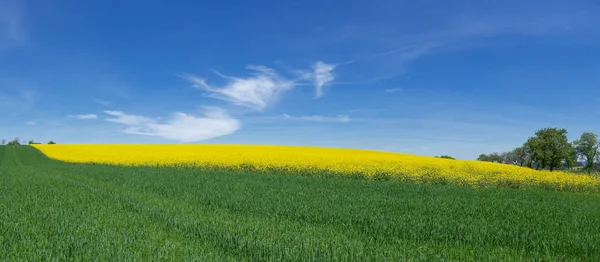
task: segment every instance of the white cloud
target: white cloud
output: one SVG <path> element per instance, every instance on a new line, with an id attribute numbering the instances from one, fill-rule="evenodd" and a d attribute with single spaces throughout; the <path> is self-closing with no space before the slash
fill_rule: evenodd
<path id="1" fill-rule="evenodd" d="M 318 98 L 323 95 L 323 86 L 324 86 L 334 80 L 335 78 L 332 72 L 335 68 L 335 66 L 331 64 L 327 64 L 319 61 L 313 65 L 313 81 L 316 88 L 316 92 L 315 96 Z"/>
<path id="2" fill-rule="evenodd" d="M 296 70 L 295 72 L 300 78 L 304 80 L 309 81 L 315 86 L 315 98 L 320 98 L 323 94 L 323 87 L 336 79 L 332 72 L 337 66 L 333 64 L 328 64 L 321 61 L 317 61 L 312 67 L 312 70 Z M 350 61 L 341 64 L 353 63 L 355 61 Z"/>
<path id="3" fill-rule="evenodd" d="M 345 115 L 339 115 L 335 117 L 329 117 L 320 115 L 302 116 L 291 116 L 287 114 L 283 114 L 284 119 L 297 120 L 303 121 L 322 122 L 332 122 L 345 123 L 350 121 L 349 117 Z"/>
<path id="4" fill-rule="evenodd" d="M 35 125 L 36 123 L 32 121 L 28 121 L 24 123 L 27 125 Z"/>
<path id="5" fill-rule="evenodd" d="M 313 84 L 316 89 L 316 95 L 317 99 L 323 95 L 323 87 L 332 82 L 335 78 L 332 72 L 337 66 L 319 61 L 313 65 L 311 70 L 290 70 L 299 77 L 296 79 L 290 79 L 276 72 L 275 70 L 265 66 L 246 66 L 253 73 L 247 77 L 232 77 L 216 72 L 215 73 L 228 81 L 224 86 L 214 86 L 207 83 L 206 79 L 191 75 L 183 75 L 181 77 L 191 82 L 193 86 L 208 92 L 207 96 L 227 101 L 233 104 L 248 107 L 258 111 L 262 111 L 277 102 L 282 93 L 292 89 L 296 86 L 301 85 Z"/>
<path id="6" fill-rule="evenodd" d="M 251 76 L 245 77 L 230 77 L 217 73 L 229 82 L 222 87 L 212 86 L 206 83 L 205 79 L 190 75 L 184 76 L 184 78 L 191 82 L 195 88 L 199 88 L 208 92 L 208 96 L 218 99 L 224 100 L 236 105 L 248 107 L 258 111 L 262 111 L 277 101 L 282 93 L 293 88 L 297 83 L 284 77 L 279 75 L 275 70 L 264 66 L 248 66 L 247 68 L 253 72 Z"/>
<path id="7" fill-rule="evenodd" d="M 388 89 L 385 89 L 384 92 L 386 93 L 390 93 L 399 92 L 403 90 L 402 88 L 392 88 Z"/>
<path id="8" fill-rule="evenodd" d="M 96 119 L 98 118 L 97 115 L 93 114 L 84 114 L 80 115 L 74 115 L 71 117 L 82 120 L 91 119 Z"/>
<path id="9" fill-rule="evenodd" d="M 129 134 L 150 136 L 154 136 L 184 142 L 190 142 L 206 140 L 234 133 L 241 127 L 241 123 L 236 119 L 231 118 L 225 111 L 219 108 L 205 108 L 205 117 L 197 117 L 183 113 L 175 112 L 172 117 L 163 123 L 160 123 L 153 119 L 145 116 L 132 115 L 119 111 L 104 111 L 115 118 L 107 118 L 106 121 L 122 124 L 128 127 L 121 132 Z"/>

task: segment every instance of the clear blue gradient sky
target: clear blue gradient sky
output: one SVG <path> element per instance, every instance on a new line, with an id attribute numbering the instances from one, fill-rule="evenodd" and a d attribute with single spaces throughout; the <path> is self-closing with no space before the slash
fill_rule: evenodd
<path id="1" fill-rule="evenodd" d="M 198 1 L 149 1 L 0 0 L 0 137 L 42 141 L 54 140 L 60 143 L 228 143 L 302 145 L 372 149 L 427 155 L 447 154 L 463 159 L 475 159 L 479 153 L 509 150 L 521 144 L 540 127 L 567 127 L 571 140 L 585 131 L 600 132 L 600 1 Z"/>

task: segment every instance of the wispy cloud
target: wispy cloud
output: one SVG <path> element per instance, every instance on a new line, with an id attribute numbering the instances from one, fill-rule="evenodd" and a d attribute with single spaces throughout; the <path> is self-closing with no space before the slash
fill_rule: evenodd
<path id="1" fill-rule="evenodd" d="M 93 102 L 100 105 L 105 106 L 110 106 L 111 104 L 111 102 L 109 101 L 97 99 L 93 99 Z"/>
<path id="2" fill-rule="evenodd" d="M 350 122 L 350 118 L 346 115 L 340 115 L 333 117 L 329 117 L 320 115 L 300 116 L 291 116 L 287 114 L 283 114 L 283 118 L 285 119 L 294 120 L 306 121 L 319 122 L 334 122 L 343 123 Z"/>
<path id="3" fill-rule="evenodd" d="M 19 115 L 29 111 L 35 106 L 38 101 L 40 94 L 32 89 L 30 84 L 25 83 L 10 81 L 4 81 L 0 80 L 0 86 L 5 86 L 11 88 L 3 88 L 0 92 L 0 109 L 4 109 L 5 115 Z"/>
<path id="4" fill-rule="evenodd" d="M 227 101 L 233 104 L 247 107 L 258 111 L 262 111 L 277 101 L 282 93 L 291 89 L 299 83 L 288 79 L 280 75 L 273 69 L 263 66 L 248 66 L 247 68 L 253 72 L 249 77 L 230 77 L 217 73 L 229 82 L 222 87 L 209 85 L 205 79 L 190 75 L 183 76 L 183 78 L 191 82 L 193 86 L 208 92 L 207 95 L 210 97 Z"/>
<path id="5" fill-rule="evenodd" d="M 327 64 L 319 61 L 313 65 L 313 73 L 312 78 L 314 84 L 316 88 L 316 92 L 315 95 L 317 99 L 323 95 L 323 87 L 327 84 L 333 81 L 335 78 L 332 72 L 335 68 L 335 66 L 331 64 Z"/>
<path id="6" fill-rule="evenodd" d="M 207 96 L 229 102 L 236 105 L 248 107 L 257 111 L 262 111 L 277 102 L 283 93 L 297 86 L 313 84 L 316 87 L 316 98 L 323 96 L 323 87 L 331 83 L 335 78 L 332 72 L 337 66 L 319 61 L 314 64 L 310 70 L 291 70 L 298 78 L 289 78 L 268 67 L 259 65 L 251 65 L 246 68 L 251 71 L 251 75 L 244 77 L 236 77 L 228 76 L 216 71 L 214 73 L 226 80 L 226 84 L 222 86 L 216 86 L 208 84 L 205 78 L 198 77 L 190 74 L 181 75 L 179 76 L 189 81 L 195 87 L 207 92 Z"/>
<path id="7" fill-rule="evenodd" d="M 400 88 L 392 88 L 388 89 L 385 89 L 384 92 L 387 93 L 391 93 L 400 92 L 404 89 Z"/>
<path id="8" fill-rule="evenodd" d="M 0 48 L 7 47 L 24 42 L 27 37 L 27 35 L 22 23 L 22 5 L 19 4 L 23 1 L 4 0 L 0 0 Z"/>
<path id="9" fill-rule="evenodd" d="M 31 125 L 29 126 L 36 125 L 36 122 L 32 121 L 28 121 L 23 123 L 27 124 L 25 125 Z"/>
<path id="10" fill-rule="evenodd" d="M 188 114 L 177 112 L 172 115 L 169 119 L 161 123 L 154 119 L 145 116 L 133 115 L 118 111 L 105 111 L 105 113 L 113 117 L 105 119 L 106 121 L 121 124 L 128 127 L 121 132 L 128 134 L 150 136 L 160 137 L 162 138 L 184 142 L 192 142 L 206 140 L 221 136 L 232 134 L 241 127 L 241 123 L 236 119 L 232 118 L 223 110 L 219 108 L 214 108 L 205 108 L 204 117 L 196 117 Z"/>
<path id="11" fill-rule="evenodd" d="M 411 62 L 428 56 L 496 45 L 514 44 L 518 45 L 521 41 L 493 41 L 497 38 L 512 37 L 531 37 L 541 41 L 554 40 L 565 43 L 598 43 L 598 29 L 592 25 L 600 24 L 600 18 L 597 14 L 600 10 L 599 5 L 590 5 L 588 1 L 555 1 L 550 5 L 541 5 L 537 2 L 509 1 L 492 2 L 471 2 L 467 5 L 455 3 L 440 3 L 429 10 L 447 10 L 442 14 L 423 12 L 423 18 L 431 15 L 432 19 L 425 19 L 422 24 L 414 27 L 390 26 L 386 23 L 367 25 L 350 25 L 344 32 L 351 32 L 345 41 L 353 42 L 370 38 L 367 49 L 358 51 L 355 65 L 361 73 L 352 81 L 371 82 L 393 78 L 406 73 Z M 431 3 L 418 3 L 430 7 Z M 396 8 L 397 2 L 390 2 Z"/>
<path id="12" fill-rule="evenodd" d="M 72 115 L 71 117 L 82 120 L 97 119 L 98 117 L 97 115 L 93 114 L 83 114 L 79 115 Z"/>
<path id="13" fill-rule="evenodd" d="M 341 63 L 335 64 L 328 64 L 321 61 L 316 61 L 310 70 L 294 70 L 294 73 L 299 76 L 302 80 L 309 81 L 315 88 L 315 98 L 319 98 L 323 96 L 324 92 L 324 87 L 334 81 L 335 77 L 333 71 L 337 67 L 343 65 L 354 63 L 356 61 L 349 61 Z"/>

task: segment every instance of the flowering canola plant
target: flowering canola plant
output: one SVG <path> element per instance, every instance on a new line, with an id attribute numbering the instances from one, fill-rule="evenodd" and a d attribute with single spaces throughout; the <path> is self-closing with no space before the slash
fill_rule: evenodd
<path id="1" fill-rule="evenodd" d="M 378 179 L 395 179 L 420 183 L 437 184 L 451 183 L 476 187 L 498 186 L 521 187 L 532 186 L 558 190 L 581 191 L 600 191 L 600 177 L 560 172 L 538 171 L 532 169 L 510 165 L 476 161 L 453 160 L 396 153 L 362 150 L 288 146 L 222 145 L 132 145 L 128 144 L 110 145 L 33 145 L 50 158 L 71 163 L 90 163 L 135 166 L 158 166 L 163 167 L 210 168 L 259 172 L 281 172 L 293 174 L 321 175 L 325 174 L 355 176 Z"/>

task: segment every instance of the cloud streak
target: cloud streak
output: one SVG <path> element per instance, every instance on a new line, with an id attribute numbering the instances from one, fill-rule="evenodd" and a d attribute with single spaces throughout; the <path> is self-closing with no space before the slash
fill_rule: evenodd
<path id="1" fill-rule="evenodd" d="M 312 79 L 316 89 L 315 98 L 319 98 L 323 96 L 323 87 L 327 84 L 333 81 L 335 78 L 332 72 L 335 68 L 335 66 L 331 64 L 327 64 L 323 62 L 319 61 L 313 65 L 313 70 Z"/>
<path id="2" fill-rule="evenodd" d="M 295 87 L 298 83 L 288 79 L 280 75 L 273 69 L 263 66 L 248 66 L 247 68 L 252 72 L 250 76 L 244 77 L 230 77 L 217 73 L 222 77 L 228 81 L 224 86 L 213 86 L 208 84 L 205 79 L 190 75 L 182 77 L 192 83 L 194 87 L 203 90 L 207 92 L 207 96 L 229 102 L 233 104 L 250 108 L 258 111 L 262 111 L 273 104 L 277 102 L 282 93 Z"/>
<path id="3" fill-rule="evenodd" d="M 289 120 L 309 121 L 312 122 L 320 122 L 345 123 L 350 122 L 350 118 L 348 116 L 344 115 L 339 115 L 335 117 L 329 117 L 320 115 L 300 116 L 291 116 L 287 114 L 283 114 L 283 118 Z"/>
<path id="4" fill-rule="evenodd" d="M 71 117 L 81 120 L 85 120 L 96 119 L 98 118 L 98 116 L 94 114 L 82 114 L 80 115 L 72 115 Z"/>
<path id="5" fill-rule="evenodd" d="M 225 111 L 219 108 L 205 108 L 204 117 L 196 117 L 188 114 L 177 112 L 172 115 L 168 120 L 161 122 L 149 117 L 129 114 L 121 111 L 112 111 L 108 110 L 104 112 L 112 117 L 104 119 L 109 122 L 125 125 L 126 127 L 122 132 L 127 134 L 158 137 L 183 142 L 193 142 L 206 140 L 234 133 L 241 127 L 241 123 L 236 119 L 231 118 Z"/>
<path id="6" fill-rule="evenodd" d="M 311 84 L 315 86 L 316 91 L 315 97 L 318 98 L 322 96 L 324 87 L 332 82 L 335 78 L 333 71 L 337 66 L 319 61 L 312 66 L 311 70 L 298 70 L 294 72 L 300 78 L 292 79 L 287 77 L 268 67 L 259 65 L 250 65 L 246 68 L 251 72 L 249 76 L 241 77 L 234 77 L 225 75 L 218 72 L 213 72 L 227 81 L 226 85 L 218 86 L 208 84 L 206 79 L 191 74 L 181 75 L 179 76 L 191 83 L 193 87 L 206 91 L 206 96 L 217 99 L 229 102 L 235 105 L 242 106 L 258 111 L 263 111 L 277 102 L 283 93 L 292 89 L 297 86 Z"/>
<path id="7" fill-rule="evenodd" d="M 403 90 L 402 88 L 391 88 L 389 89 L 385 89 L 384 92 L 387 93 L 392 93 L 404 91 Z"/>
<path id="8" fill-rule="evenodd" d="M 13 45 L 21 43 L 25 41 L 27 37 L 27 35 L 22 23 L 22 7 L 18 3 L 18 1 L 8 0 L 0 0 L 0 48 L 4 48 L 9 47 Z"/>
<path id="9" fill-rule="evenodd" d="M 100 105 L 105 106 L 110 106 L 111 104 L 111 102 L 109 101 L 101 100 L 97 99 L 93 99 L 93 102 Z"/>

